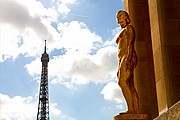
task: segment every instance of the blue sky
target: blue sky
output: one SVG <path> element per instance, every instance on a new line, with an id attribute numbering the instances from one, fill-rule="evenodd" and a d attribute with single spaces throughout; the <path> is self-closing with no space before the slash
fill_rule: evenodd
<path id="1" fill-rule="evenodd" d="M 125 111 L 126 109 L 126 105 L 120 89 L 117 84 L 116 72 L 117 70 L 117 46 L 115 43 L 116 38 L 120 31 L 120 27 L 116 22 L 116 13 L 121 9 L 123 9 L 123 0 L 39 0 L 1 0 L 0 25 L 0 103 L 0 120 L 29 120 L 36 119 L 38 102 L 39 85 L 41 70 L 41 64 L 40 57 L 44 50 L 44 40 L 47 39 L 47 51 L 50 57 L 48 68 L 50 111 L 50 119 L 55 120 L 99 120 L 97 119 L 107 120 L 111 119 L 120 112 Z"/>

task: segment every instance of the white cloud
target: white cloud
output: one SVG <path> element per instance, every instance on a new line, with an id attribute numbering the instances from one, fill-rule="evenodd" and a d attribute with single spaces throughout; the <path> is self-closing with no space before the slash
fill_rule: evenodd
<path id="1" fill-rule="evenodd" d="M 120 88 L 117 83 L 113 82 L 109 82 L 103 89 L 101 92 L 102 95 L 103 93 L 104 97 L 105 100 L 114 101 L 117 103 L 122 103 L 124 99 L 122 95 L 121 89 Z"/>
<path id="2" fill-rule="evenodd" d="M 14 59 L 20 54 L 25 54 L 28 56 L 34 56 L 41 51 L 41 48 L 38 46 L 42 46 L 42 40 L 49 39 L 49 40 L 53 40 L 56 33 L 49 29 L 52 29 L 49 22 L 49 24 L 47 24 L 46 20 L 43 20 L 42 16 L 46 10 L 42 5 L 41 3 L 33 0 L 32 1 L 26 0 L 20 0 L 16 1 L 16 0 L 11 1 L 7 0 L 2 0 L 1 3 L 1 10 L 0 14 L 1 18 L 0 20 L 1 38 L 0 37 L 1 51 L 0 62 L 2 62 L 11 57 Z"/>
<path id="3" fill-rule="evenodd" d="M 29 120 L 36 119 L 37 112 L 38 108 L 38 102 L 36 102 L 34 101 L 32 96 L 26 97 L 17 96 L 13 97 L 12 98 L 7 95 L 3 94 L 0 93 L 0 107 L 1 105 L 0 112 L 0 120 Z M 56 107 L 58 107 L 57 103 L 50 103 L 50 107 L 49 109 L 50 113 L 50 117 L 54 118 L 57 117 L 62 119 L 63 120 L 75 120 L 75 119 L 65 114 L 60 110 Z"/>
<path id="4" fill-rule="evenodd" d="M 19 34 L 18 30 L 14 29 L 11 29 L 12 32 L 10 36 L 8 32 L 10 28 L 11 27 L 7 25 L 5 26 L 1 26 L 1 30 L 0 37 L 1 35 L 0 46 L 1 46 L 0 49 L 1 54 L 0 58 L 0 62 L 4 61 L 5 60 L 10 57 L 14 58 L 13 59 L 17 57 L 19 53 L 18 43 L 20 43 L 20 40 L 18 40 L 18 36 L 17 35 Z M 15 39 L 17 40 L 14 40 Z"/>
<path id="5" fill-rule="evenodd" d="M 73 82 L 77 84 L 85 84 L 90 82 L 101 83 L 105 83 L 109 81 L 114 80 L 116 73 L 117 60 L 116 55 L 116 48 L 111 46 L 109 46 L 104 48 L 103 48 L 98 51 L 97 50 L 97 54 L 84 56 L 78 59 L 78 58 L 73 61 L 71 67 L 71 69 L 66 73 L 70 76 L 72 76 Z"/>
<path id="6" fill-rule="evenodd" d="M 105 83 L 113 80 L 116 79 L 117 59 L 116 47 L 108 46 L 106 47 L 101 49 L 96 52 L 98 53 L 93 55 L 87 54 L 81 54 L 78 52 L 71 52 L 66 54 L 62 56 L 55 57 L 49 61 L 48 68 L 49 72 L 48 73 L 50 79 L 52 79 L 52 84 L 56 84 L 59 83 L 63 84 L 69 88 L 73 89 L 73 84 L 86 84 L 90 82 L 99 83 Z M 25 66 L 30 75 L 38 75 L 40 76 L 41 67 L 40 58 L 37 58 L 36 60 Z"/>
<path id="7" fill-rule="evenodd" d="M 12 98 L 11 98 L 8 96 L 0 93 L 0 102 L 1 100 L 0 104 L 1 108 L 0 113 L 1 114 L 0 119 L 11 120 L 30 120 L 35 119 L 36 112 L 37 108 L 35 104 L 32 101 L 32 97 L 24 97 L 16 96 Z"/>
<path id="8" fill-rule="evenodd" d="M 62 4 L 67 9 L 59 9 L 67 13 L 69 8 L 67 8 L 66 4 L 73 4 L 76 0 L 65 1 L 61 1 L 55 6 L 51 6 L 51 8 L 46 8 L 39 2 L 34 0 L 28 1 L 30 0 L 15 0 L 11 1 L 7 0 L 2 0 L 1 4 L 2 8 L 1 9 L 0 16 L 2 16 L 0 20 L 1 38 L 0 40 L 1 48 L 0 62 L 4 62 L 7 58 L 11 58 L 15 59 L 18 55 L 22 54 L 27 56 L 35 56 L 40 55 L 43 47 L 43 40 L 47 39 L 49 44 L 48 49 L 50 51 L 56 48 L 61 48 L 63 47 L 68 48 L 72 48 L 72 46 L 76 46 L 76 50 L 83 49 L 86 51 L 90 49 L 95 42 L 100 42 L 101 38 L 97 35 L 91 32 L 86 25 L 82 22 L 73 21 L 69 23 L 59 23 L 59 24 L 57 29 L 52 26 L 52 22 L 57 20 L 58 16 L 60 15 L 57 10 L 58 5 Z M 66 27 L 68 31 L 63 30 L 62 26 Z M 94 42 L 89 42 L 92 40 Z M 60 33 L 57 32 L 60 31 Z"/>
<path id="9" fill-rule="evenodd" d="M 62 13 L 66 14 L 70 12 L 71 11 L 66 5 L 62 4 L 61 3 L 58 7 L 57 11 L 60 13 Z"/>
<path id="10" fill-rule="evenodd" d="M 71 4 L 75 3 L 76 0 L 59 0 L 64 4 Z"/>
<path id="11" fill-rule="evenodd" d="M 41 66 L 42 68 L 41 58 L 38 58 L 36 59 L 29 64 L 27 64 L 23 67 L 27 68 L 25 69 L 28 70 L 28 73 L 33 76 L 40 75 L 41 73 Z"/>
<path id="12" fill-rule="evenodd" d="M 50 8 L 45 8 L 41 2 L 34 0 L 1 0 L 1 9 L 0 16 L 1 16 L 0 23 L 0 41 L 1 47 L 0 62 L 4 62 L 7 58 L 11 58 L 15 59 L 18 55 L 22 54 L 28 56 L 35 56 L 39 55 L 42 50 L 43 40 L 47 39 L 48 41 L 52 43 L 54 42 L 55 44 L 52 44 L 52 47 L 48 47 L 50 51 L 55 48 L 60 46 L 56 42 L 60 40 L 60 36 L 61 36 L 52 25 L 52 22 L 57 22 L 58 17 L 61 13 L 59 14 L 57 9 L 59 5 L 63 4 L 64 8 L 58 8 L 67 14 L 70 10 L 66 5 L 68 4 L 72 4 L 76 1 L 74 0 L 70 0 L 66 2 L 62 1 L 58 3 L 53 6 L 50 6 Z"/>
<path id="13" fill-rule="evenodd" d="M 99 45 L 102 41 L 102 38 L 96 34 L 90 31 L 86 24 L 82 22 L 74 21 L 69 22 L 71 23 L 59 23 L 57 28 L 60 33 L 62 37 L 61 39 L 61 43 L 59 44 L 62 44 L 64 48 L 71 49 L 71 51 L 78 51 L 85 54 L 95 47 L 95 43 L 99 43 Z"/>
<path id="14" fill-rule="evenodd" d="M 61 35 L 62 36 L 60 40 L 51 44 L 50 47 L 55 48 L 55 46 L 61 45 L 66 51 L 65 55 L 53 57 L 53 59 L 50 59 L 49 66 L 49 76 L 53 79 L 52 83 L 54 84 L 60 82 L 58 83 L 62 83 L 62 82 L 72 88 L 71 84 L 85 84 L 91 82 L 91 81 L 96 83 L 101 82 L 106 82 L 114 79 L 114 75 L 116 75 L 117 58 L 116 51 L 116 47 L 111 46 L 107 46 L 103 48 L 101 48 L 101 50 L 99 46 L 102 42 L 101 37 L 97 35 L 89 30 L 85 23 L 76 21 L 73 21 L 69 23 L 61 23 L 58 25 L 58 29 Z M 40 74 L 39 70 L 41 69 L 40 58 L 37 58 L 36 60 L 29 64 L 25 66 L 28 71 L 31 75 Z M 93 51 L 96 51 L 96 49 L 100 49 L 97 52 L 93 54 L 89 54 Z M 67 80 L 69 80 L 70 84 L 67 84 Z"/>
<path id="15" fill-rule="evenodd" d="M 1 23 L 6 24 L 10 24 L 16 28 L 18 28 L 20 30 L 24 30 L 26 28 L 30 27 L 35 30 L 38 34 L 42 32 L 44 32 L 48 33 L 47 30 L 47 28 L 41 23 L 41 19 L 40 17 L 44 15 L 45 8 L 43 8 L 42 4 L 33 0 L 31 2 L 27 0 L 23 1 L 22 0 L 18 1 L 14 0 L 15 1 L 3 0 L 2 0 L 1 4 L 1 14 L 2 18 L 1 19 Z M 33 8 L 31 7 L 29 6 L 33 6 Z M 39 12 L 40 11 L 42 12 Z"/>
<path id="16" fill-rule="evenodd" d="M 57 21 L 59 15 L 58 12 L 55 7 L 51 7 L 53 8 L 47 8 L 46 12 L 45 13 L 46 18 L 48 21 L 55 22 Z"/>
<path id="17" fill-rule="evenodd" d="M 65 14 L 65 15 L 69 13 L 71 10 L 68 6 L 69 5 L 73 4 L 77 1 L 75 0 L 56 0 L 54 1 L 56 5 L 55 7 L 60 14 Z"/>
<path id="18" fill-rule="evenodd" d="M 122 109 L 121 110 L 125 109 L 125 107 L 127 107 L 122 104 L 118 104 L 120 105 L 116 105 L 117 110 L 118 109 Z"/>
<path id="19" fill-rule="evenodd" d="M 103 43 L 102 38 L 98 35 L 90 30 L 86 24 L 82 22 L 76 21 L 67 22 L 63 23 L 58 23 L 56 30 L 50 23 L 56 19 L 57 19 L 58 15 L 56 8 L 62 3 L 65 7 L 68 4 L 74 4 L 76 0 L 62 0 L 56 1 L 57 5 L 50 8 L 45 8 L 40 2 L 33 0 L 31 1 L 25 0 L 26 2 L 22 0 L 18 0 L 10 1 L 2 0 L 2 10 L 1 14 L 3 17 L 1 20 L 1 38 L 0 42 L 1 46 L 1 51 L 0 62 L 4 62 L 7 58 L 11 58 L 15 59 L 18 55 L 22 54 L 27 57 L 34 56 L 38 59 L 36 59 L 30 63 L 24 66 L 31 76 L 40 75 L 41 68 L 40 57 L 41 53 L 43 52 L 44 42 L 43 40 L 48 39 L 48 53 L 55 49 L 59 49 L 63 48 L 67 51 L 64 55 L 53 57 L 53 59 L 50 59 L 49 66 L 49 76 L 52 80 L 52 84 L 62 83 L 69 88 L 73 89 L 73 84 L 86 84 L 90 82 L 101 83 L 105 83 L 109 81 L 114 80 L 116 76 L 117 58 L 116 51 L 116 47 L 114 47 L 114 38 L 113 42 L 109 42 Z M 33 4 L 33 8 L 29 6 Z M 114 33 L 118 32 L 116 30 Z"/>

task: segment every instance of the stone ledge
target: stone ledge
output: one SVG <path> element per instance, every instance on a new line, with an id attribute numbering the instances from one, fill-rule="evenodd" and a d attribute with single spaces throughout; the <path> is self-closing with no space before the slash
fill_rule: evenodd
<path id="1" fill-rule="evenodd" d="M 153 120 L 180 120 L 180 101 L 179 101 L 176 103 L 171 107 L 170 107 L 168 111 L 162 114 Z"/>
<path id="2" fill-rule="evenodd" d="M 152 120 L 150 116 L 147 114 L 129 114 L 125 113 L 121 114 L 122 113 L 118 114 L 120 115 L 114 116 L 114 120 Z"/>

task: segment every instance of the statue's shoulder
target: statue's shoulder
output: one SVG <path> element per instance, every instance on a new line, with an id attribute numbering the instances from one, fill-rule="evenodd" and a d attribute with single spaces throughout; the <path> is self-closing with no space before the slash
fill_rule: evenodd
<path id="1" fill-rule="evenodd" d="M 127 29 L 130 29 L 134 30 L 134 28 L 130 23 L 128 26 L 127 24 Z"/>
<path id="2" fill-rule="evenodd" d="M 128 31 L 135 32 L 134 27 L 133 26 L 129 24 L 130 25 L 126 25 L 128 26 L 126 27 Z"/>

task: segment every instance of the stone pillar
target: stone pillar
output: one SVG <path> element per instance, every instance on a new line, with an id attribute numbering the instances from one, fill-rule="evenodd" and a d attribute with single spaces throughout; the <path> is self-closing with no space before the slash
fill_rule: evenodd
<path id="1" fill-rule="evenodd" d="M 150 18 L 151 27 L 151 31 L 153 50 L 154 62 L 155 74 L 156 84 L 158 103 L 159 112 L 160 114 L 167 111 L 171 105 L 172 106 L 175 103 L 180 100 L 180 1 L 178 0 L 148 0 L 149 4 Z"/>
<path id="2" fill-rule="evenodd" d="M 134 78 L 135 86 L 139 95 L 139 101 L 140 113 L 146 113 L 150 115 L 154 118 L 158 115 L 157 100 L 156 90 L 155 83 L 154 67 L 153 60 L 152 45 L 151 41 L 150 24 L 149 17 L 148 0 L 124 0 L 124 7 L 125 9 L 129 14 L 131 20 L 131 24 L 134 26 L 136 35 L 135 45 L 135 49 L 137 53 L 138 57 L 138 64 L 134 72 Z"/>

